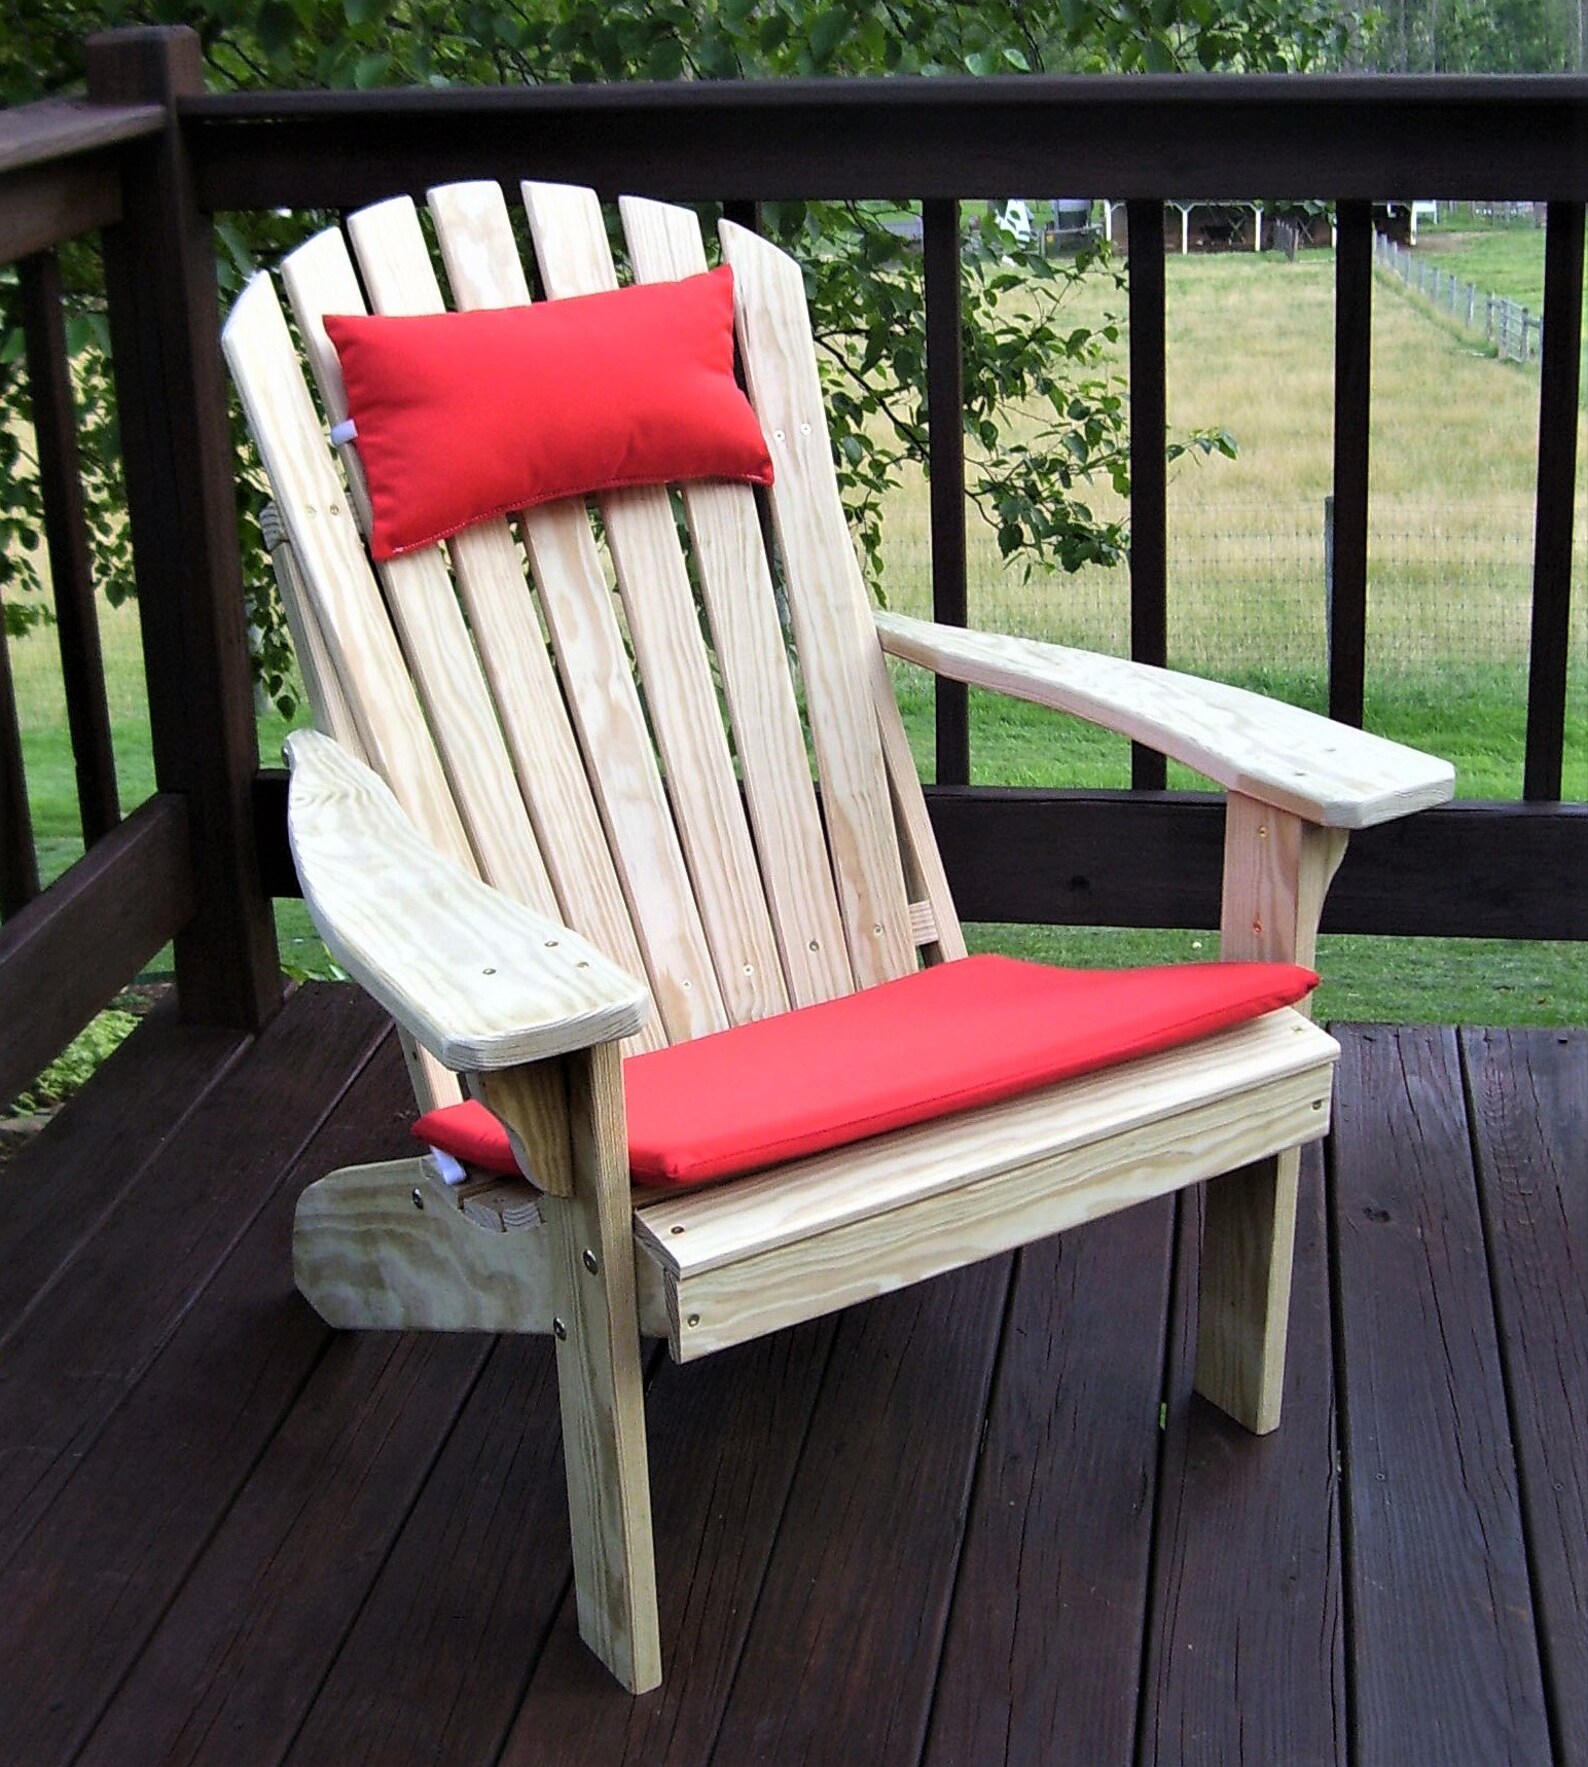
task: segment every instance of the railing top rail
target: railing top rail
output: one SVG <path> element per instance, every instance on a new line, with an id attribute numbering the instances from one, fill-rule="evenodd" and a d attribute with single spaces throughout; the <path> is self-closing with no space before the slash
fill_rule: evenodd
<path id="1" fill-rule="evenodd" d="M 196 96 L 178 100 L 205 207 L 340 206 L 457 177 L 491 176 L 533 165 L 537 175 L 678 198 L 971 197 L 1062 187 L 1130 199 L 1214 188 L 1274 198 L 1368 199 L 1516 195 L 1542 200 L 1588 200 L 1588 79 L 1571 77 L 1238 76 L 911 78 L 290 92 Z"/>
<path id="2" fill-rule="evenodd" d="M 55 98 L 0 111 L 0 177 L 51 162 L 58 162 L 158 132 L 166 120 L 163 107 L 156 105 L 103 106 L 78 98 Z"/>
<path id="3" fill-rule="evenodd" d="M 177 104 L 184 115 L 270 118 L 306 115 L 406 111 L 429 114 L 492 108 L 583 112 L 631 109 L 713 110 L 747 105 L 766 110 L 824 108 L 942 109 L 968 104 L 995 110 L 1048 106 L 1134 110 L 1203 105 L 1250 110 L 1270 107 L 1375 110 L 1387 103 L 1419 113 L 1454 107 L 1494 113 L 1521 106 L 1533 109 L 1588 108 L 1588 75 L 1186 74 L 1150 75 L 899 76 L 381 88 L 370 90 L 285 89 L 181 96 Z"/>

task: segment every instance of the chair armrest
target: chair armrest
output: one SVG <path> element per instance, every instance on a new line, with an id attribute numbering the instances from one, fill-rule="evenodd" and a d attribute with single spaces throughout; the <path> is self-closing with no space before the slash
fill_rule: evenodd
<path id="1" fill-rule="evenodd" d="M 1064 711 L 1141 742 L 1234 791 L 1328 828 L 1361 829 L 1445 801 L 1453 795 L 1454 768 L 1435 757 L 1301 709 L 1225 684 L 1114 657 L 1031 640 L 980 633 L 880 611 L 874 616 L 884 651 L 956 680 Z"/>
<path id="2" fill-rule="evenodd" d="M 425 840 L 378 776 L 322 733 L 301 730 L 285 744 L 290 767 L 289 835 L 306 905 L 333 957 L 420 1043 L 450 1069 L 479 1072 L 508 1068 L 622 1038 L 641 1027 L 649 1013 L 649 991 L 577 934 L 514 901 L 463 870 Z"/>

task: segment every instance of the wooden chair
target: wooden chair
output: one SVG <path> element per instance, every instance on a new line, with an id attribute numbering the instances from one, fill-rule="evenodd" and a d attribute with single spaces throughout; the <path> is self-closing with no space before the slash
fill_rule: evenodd
<path id="1" fill-rule="evenodd" d="M 744 376 L 774 459 L 775 567 L 747 486 L 684 485 L 688 560 L 665 488 L 607 495 L 594 525 L 583 502 L 550 503 L 373 570 L 360 535 L 360 465 L 347 447 L 339 471 L 269 277 L 257 277 L 228 319 L 224 345 L 274 488 L 282 530 L 274 555 L 318 728 L 292 737 L 291 835 L 306 898 L 332 952 L 399 1022 L 422 1104 L 477 1093 L 506 1123 L 538 1183 L 484 1178 L 447 1188 L 427 1157 L 330 1174 L 302 1196 L 294 1241 L 298 1287 L 329 1322 L 346 1327 L 553 1332 L 556 1342 L 581 1632 L 626 1688 L 640 1692 L 661 1679 L 638 1341 L 648 1333 L 685 1361 L 1210 1177 L 1202 1261 L 1198 1387 L 1254 1432 L 1278 1423 L 1299 1145 L 1326 1131 L 1335 1043 L 1297 1011 L 1280 1010 L 1185 1047 L 695 1193 L 630 1192 L 621 1057 L 834 997 L 965 953 L 890 684 L 887 656 L 1078 715 L 1161 749 L 1228 788 L 1222 954 L 1306 962 L 1347 832 L 1448 797 L 1452 770 L 1404 748 L 1224 686 L 1048 645 L 948 629 L 870 607 L 839 503 L 798 264 L 749 231 L 723 223 Z M 347 415 L 324 313 L 437 311 L 444 301 L 415 206 L 404 197 L 352 216 L 294 253 L 281 270 L 327 421 Z M 428 210 L 456 307 L 526 304 L 531 296 L 500 187 L 471 183 L 432 191 Z M 551 298 L 616 286 L 602 210 L 588 190 L 523 186 L 541 284 Z M 707 267 L 693 213 L 629 199 L 620 210 L 635 279 L 672 280 Z"/>

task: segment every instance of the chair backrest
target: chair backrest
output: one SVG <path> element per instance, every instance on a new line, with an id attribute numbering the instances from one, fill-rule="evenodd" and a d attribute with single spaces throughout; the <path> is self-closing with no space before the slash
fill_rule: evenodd
<path id="1" fill-rule="evenodd" d="M 755 234 L 724 222 L 721 252 L 735 272 L 737 336 L 746 387 L 773 456 L 771 558 L 752 489 L 718 482 L 605 493 L 597 510 L 569 500 L 470 528 L 445 544 L 371 568 L 361 537 L 368 502 L 352 446 L 337 465 L 326 431 L 347 416 L 339 365 L 322 321 L 326 313 L 442 311 L 442 287 L 415 204 L 402 197 L 363 211 L 294 251 L 281 266 L 294 320 L 325 414 L 320 421 L 270 277 L 257 276 L 236 304 L 223 339 L 291 548 L 277 563 L 316 722 L 377 769 L 427 836 L 495 886 L 572 926 L 649 984 L 657 1011 L 637 1046 L 685 1039 L 888 979 L 963 949 L 839 498 L 798 264 Z M 532 299 L 503 192 L 493 182 L 433 190 L 427 206 L 454 307 L 501 307 Z M 592 191 L 526 183 L 523 191 L 540 285 L 551 299 L 618 286 L 604 215 Z M 661 282 L 706 269 L 706 252 L 692 211 L 626 198 L 619 208 L 634 280 Z"/>

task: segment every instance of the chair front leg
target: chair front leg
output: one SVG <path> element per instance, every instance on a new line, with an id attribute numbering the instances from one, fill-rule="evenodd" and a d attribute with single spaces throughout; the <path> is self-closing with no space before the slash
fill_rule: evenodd
<path id="1" fill-rule="evenodd" d="M 641 1693 L 660 1684 L 661 1667 L 622 1079 L 618 1045 L 609 1043 L 565 1058 L 572 1195 L 543 1197 L 543 1213 L 552 1235 L 556 1352 L 579 1625 L 583 1639 L 630 1693 Z"/>
<path id="2" fill-rule="evenodd" d="M 1290 1149 L 1215 1179 L 1207 1185 L 1200 1268 L 1196 1389 L 1255 1434 L 1277 1428 L 1281 1412 L 1300 1150 Z M 1226 959 L 1312 963 L 1324 897 L 1345 850 L 1347 836 L 1232 792 L 1227 801 L 1220 954 Z"/>

